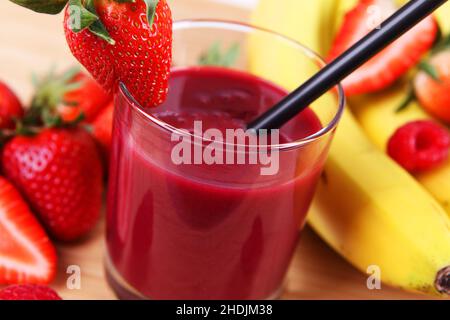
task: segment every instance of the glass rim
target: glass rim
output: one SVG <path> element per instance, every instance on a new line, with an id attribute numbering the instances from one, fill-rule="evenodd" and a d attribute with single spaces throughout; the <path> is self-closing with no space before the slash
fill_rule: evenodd
<path id="1" fill-rule="evenodd" d="M 262 32 L 288 42 L 300 51 L 308 58 L 321 64 L 317 67 L 322 68 L 327 64 L 320 55 L 299 42 L 289 37 L 265 28 L 254 26 L 250 24 L 228 20 L 212 19 L 184 19 L 173 22 L 173 31 L 188 29 L 206 27 L 227 30 L 245 31 L 249 32 L 253 31 Z M 310 144 L 318 140 L 334 130 L 337 126 L 343 113 L 345 106 L 345 95 L 341 82 L 335 86 L 337 89 L 337 110 L 331 120 L 320 130 L 306 137 L 290 142 L 258 147 L 266 147 L 270 150 L 286 151 Z M 145 118 L 167 132 L 181 136 L 186 136 L 197 140 L 192 141 L 201 141 L 201 143 L 218 143 L 213 139 L 208 139 L 169 124 L 146 112 L 139 102 L 133 96 L 129 91 L 124 83 L 120 81 L 119 86 L 119 93 L 127 99 L 129 105 Z M 225 146 L 239 147 L 240 145 L 236 143 L 231 144 L 226 142 L 220 142 Z"/>

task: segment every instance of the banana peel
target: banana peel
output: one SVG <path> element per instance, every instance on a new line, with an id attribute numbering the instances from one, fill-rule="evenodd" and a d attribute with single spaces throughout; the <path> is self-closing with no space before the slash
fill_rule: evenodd
<path id="1" fill-rule="evenodd" d="M 424 111 L 422 107 L 414 100 L 403 109 L 399 111 L 399 107 L 407 98 L 409 87 L 408 82 L 404 81 L 380 93 L 352 98 L 349 103 L 354 114 L 368 136 L 375 145 L 382 150 L 386 152 L 388 141 L 398 128 L 410 122 L 420 120 L 430 120 L 433 118 Z M 415 175 L 416 179 L 428 190 L 447 212 L 450 217 L 450 158 L 444 164 L 432 170 Z"/>

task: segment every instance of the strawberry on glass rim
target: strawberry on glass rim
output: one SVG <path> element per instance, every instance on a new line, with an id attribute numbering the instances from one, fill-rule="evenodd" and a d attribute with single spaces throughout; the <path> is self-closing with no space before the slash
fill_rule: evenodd
<path id="1" fill-rule="evenodd" d="M 168 81 L 172 59 L 172 15 L 166 0 L 44 0 L 40 1 L 30 0 L 10 0 L 15 3 L 41 13 L 56 14 L 65 8 L 64 27 L 67 42 L 73 54 L 79 61 L 108 93 L 114 92 L 118 82 L 123 82 L 137 101 L 145 107 L 154 107 L 160 105 L 166 98 L 168 90 Z"/>
<path id="2" fill-rule="evenodd" d="M 421 22 L 362 66 L 345 79 L 343 83 L 346 95 L 350 96 L 378 91 L 383 89 L 389 86 L 406 73 L 409 69 L 417 64 L 425 53 L 433 46 L 438 33 L 438 26 L 434 17 L 430 16 Z M 346 14 L 343 24 L 337 34 L 328 57 L 328 61 L 332 61 L 348 49 L 396 11 L 396 6 L 394 0 L 359 0 L 356 6 Z M 376 18 L 380 18 L 379 21 L 375 22 Z"/>

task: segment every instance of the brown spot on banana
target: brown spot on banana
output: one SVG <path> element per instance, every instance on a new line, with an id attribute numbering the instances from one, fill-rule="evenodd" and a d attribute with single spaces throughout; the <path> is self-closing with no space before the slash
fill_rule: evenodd
<path id="1" fill-rule="evenodd" d="M 439 271 L 436 277 L 435 284 L 436 290 L 440 293 L 448 295 L 450 295 L 450 266 L 448 266 Z"/>

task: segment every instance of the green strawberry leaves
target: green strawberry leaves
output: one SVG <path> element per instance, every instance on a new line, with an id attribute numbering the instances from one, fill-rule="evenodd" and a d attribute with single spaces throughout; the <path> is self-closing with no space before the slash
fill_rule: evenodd
<path id="1" fill-rule="evenodd" d="M 147 17 L 150 28 L 152 27 L 154 20 L 156 12 L 156 8 L 160 0 L 142 0 L 145 2 L 147 9 Z M 137 1 L 135 0 L 115 0 L 116 2 L 121 3 L 134 3 Z"/>
<path id="2" fill-rule="evenodd" d="M 81 0 L 70 0 L 69 3 L 69 9 L 68 7 L 70 19 L 68 21 L 69 27 L 70 25 L 71 30 L 77 33 L 92 25 L 96 21 L 100 18 L 93 12 L 89 11 L 81 2 Z"/>
<path id="3" fill-rule="evenodd" d="M 438 82 L 440 81 L 440 77 L 439 73 L 435 67 L 428 62 L 426 61 L 422 61 L 421 63 L 420 61 L 419 68 L 422 72 L 423 71 L 434 80 Z"/>
<path id="4" fill-rule="evenodd" d="M 107 42 L 112 45 L 116 44 L 115 43 L 104 26 L 101 22 L 97 14 L 94 4 L 94 0 L 86 0 L 83 5 L 82 0 L 69 0 L 69 6 L 68 8 L 69 18 L 67 22 L 69 27 L 73 32 L 77 33 L 82 31 L 87 28 L 91 32 Z"/>
<path id="5" fill-rule="evenodd" d="M 36 91 L 30 106 L 21 120 L 19 126 L 22 134 L 29 133 L 33 133 L 31 129 L 44 125 L 46 127 L 66 127 L 75 125 L 81 122 L 84 118 L 83 112 L 75 119 L 71 121 L 64 121 L 57 109 L 60 104 L 74 106 L 78 106 L 78 101 L 67 101 L 63 98 L 67 93 L 78 89 L 82 87 L 83 81 L 73 81 L 80 70 L 77 66 L 69 69 L 61 74 L 56 74 L 53 68 L 47 75 L 40 79 L 35 76 L 33 81 L 36 88 Z"/>
<path id="6" fill-rule="evenodd" d="M 9 0 L 16 4 L 32 10 L 39 13 L 53 14 L 57 14 L 62 11 L 66 4 L 67 4 L 68 0 Z"/>
<path id="7" fill-rule="evenodd" d="M 110 44 L 114 46 L 115 42 L 111 37 L 107 30 L 99 18 L 95 8 L 94 1 L 96 0 L 86 0 L 83 2 L 80 0 L 69 0 L 69 12 L 70 18 L 68 22 L 72 31 L 76 33 L 88 28 L 90 32 L 96 35 Z M 153 24 L 156 12 L 156 8 L 160 0 L 141 0 L 144 1 L 147 7 L 147 16 L 150 28 Z M 114 0 L 118 3 L 133 3 L 137 0 Z"/>
<path id="8" fill-rule="evenodd" d="M 399 113 L 405 110 L 409 107 L 412 102 L 416 100 L 416 95 L 414 90 L 412 87 L 412 85 L 411 84 L 407 95 L 405 98 L 394 112 Z"/>
<path id="9" fill-rule="evenodd" d="M 145 2 L 147 9 L 147 13 L 146 11 L 148 21 L 150 28 L 152 27 L 154 20 L 156 12 L 156 8 L 160 0 L 142 0 Z M 116 2 L 121 3 L 134 3 L 137 1 L 135 0 L 115 0 Z"/>
<path id="10" fill-rule="evenodd" d="M 98 17 L 94 4 L 94 0 L 86 0 L 85 2 L 85 6 L 88 11 L 96 16 L 98 18 L 90 25 L 89 26 L 89 30 L 94 34 L 98 36 L 102 39 L 106 41 L 110 44 L 114 45 L 115 43 L 114 39 L 111 38 L 108 32 L 103 24 Z"/>
<path id="11" fill-rule="evenodd" d="M 215 42 L 207 51 L 201 55 L 198 61 L 198 65 L 209 66 L 216 66 L 229 67 L 233 66 L 236 62 L 239 56 L 240 51 L 240 47 L 239 43 L 235 43 L 230 46 L 227 51 L 222 51 L 221 44 L 220 42 Z"/>
<path id="12" fill-rule="evenodd" d="M 147 17 L 150 28 L 151 28 L 154 22 L 154 20 L 156 12 L 156 8 L 159 2 L 159 0 L 144 0 L 145 4 L 146 2 L 147 10 Z"/>

